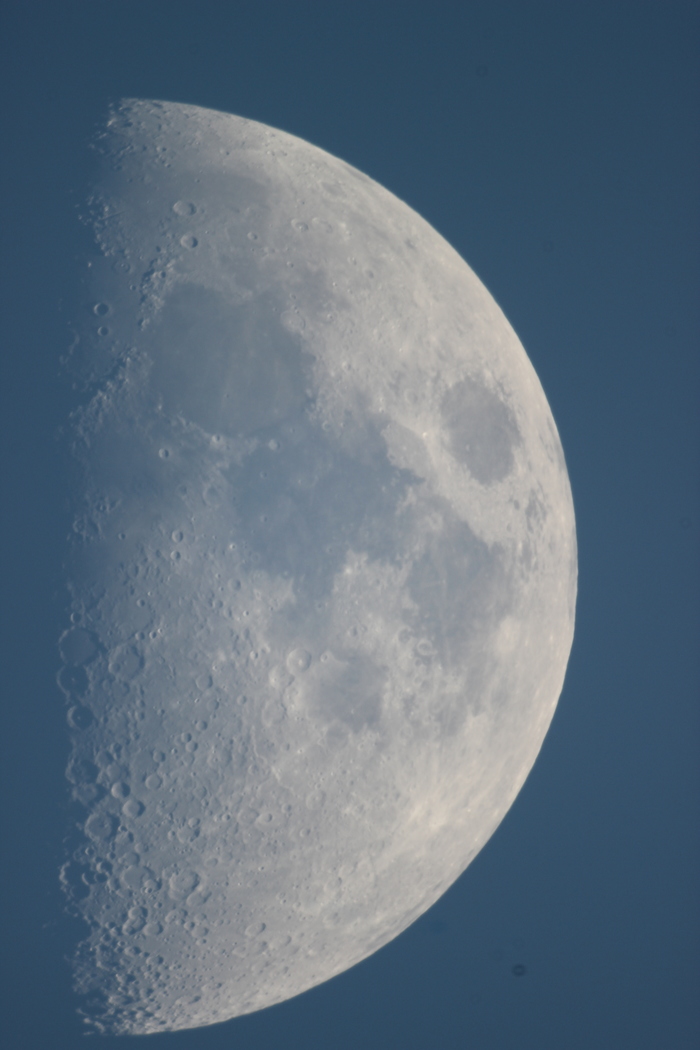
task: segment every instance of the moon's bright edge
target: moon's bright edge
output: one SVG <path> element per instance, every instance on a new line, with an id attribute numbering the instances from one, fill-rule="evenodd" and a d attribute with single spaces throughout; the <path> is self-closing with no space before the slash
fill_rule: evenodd
<path id="1" fill-rule="evenodd" d="M 576 574 L 574 514 L 562 449 L 542 388 L 515 334 L 488 292 L 457 253 L 410 208 L 356 169 L 296 137 L 234 116 L 179 104 L 132 100 L 117 106 L 96 141 L 100 169 L 86 214 L 95 236 L 69 366 L 85 395 L 71 422 L 74 522 L 65 565 L 72 617 L 59 643 L 73 749 L 67 773 L 78 813 L 62 875 L 71 908 L 86 924 L 73 969 L 89 1023 L 107 1032 L 146 1033 L 211 1024 L 282 1001 L 336 975 L 386 944 L 436 901 L 471 861 L 503 818 L 535 761 L 561 690 L 573 633 Z"/>

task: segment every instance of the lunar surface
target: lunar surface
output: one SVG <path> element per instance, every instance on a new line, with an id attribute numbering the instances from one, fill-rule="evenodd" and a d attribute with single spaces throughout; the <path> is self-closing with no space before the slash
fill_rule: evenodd
<path id="1" fill-rule="evenodd" d="M 473 859 L 504 817 L 536 759 L 560 694 L 573 633 L 577 556 L 571 493 L 558 434 L 536 373 L 499 307 L 461 257 L 410 208 L 354 167 L 289 134 L 237 117 L 186 105 L 131 100 L 117 106 L 96 140 L 98 171 L 85 216 L 94 235 L 68 367 L 83 398 L 71 421 L 73 527 L 65 558 L 71 617 L 59 642 L 72 748 L 67 774 L 77 813 L 61 878 L 84 933 L 72 964 L 83 1011 L 92 1027 L 111 1033 L 147 1033 L 206 1025 L 278 1003 L 338 974 L 387 943 L 432 905 Z"/>

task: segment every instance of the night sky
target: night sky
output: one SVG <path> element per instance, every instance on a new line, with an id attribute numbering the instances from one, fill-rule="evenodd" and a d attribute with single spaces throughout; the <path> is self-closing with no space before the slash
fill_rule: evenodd
<path id="1" fill-rule="evenodd" d="M 700 256 L 699 5 L 690 2 L 473 0 L 461 3 L 186 0 L 63 0 L 59 3 L 4 0 L 2 36 L 2 508 L 2 950 L 0 1036 L 8 1050 L 70 1050 L 85 1045 L 62 958 L 68 943 L 57 880 L 67 809 L 65 714 L 55 679 L 61 618 L 60 563 L 68 517 L 55 437 L 72 404 L 58 361 L 68 346 L 67 319 L 85 233 L 75 215 L 88 169 L 85 145 L 111 100 L 127 96 L 168 99 L 232 112 L 291 132 L 343 158 L 390 189 L 438 229 L 479 275 L 513 324 L 541 379 L 560 432 L 573 488 L 579 547 L 578 626 L 562 698 L 539 759 L 511 811 L 476 860 L 436 905 L 390 945 L 347 973 L 287 1003 L 222 1025 L 147 1038 L 155 1049 L 335 1050 L 695 1050 L 700 1043 L 699 977 L 700 791 L 698 772 L 700 669 L 699 419 Z M 135 1040 L 107 1039 L 115 1050 Z"/>

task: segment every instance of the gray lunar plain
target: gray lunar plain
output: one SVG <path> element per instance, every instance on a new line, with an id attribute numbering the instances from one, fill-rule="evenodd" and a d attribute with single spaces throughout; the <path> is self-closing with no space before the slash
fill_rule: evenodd
<path id="1" fill-rule="evenodd" d="M 71 833 L 63 878 L 70 910 L 84 920 L 85 936 L 74 961 L 76 987 L 91 1026 L 115 1033 L 148 1033 L 211 1024 L 282 1001 L 343 971 L 391 940 L 436 901 L 472 860 L 505 815 L 535 761 L 560 693 L 573 634 L 577 554 L 572 499 L 559 438 L 539 380 L 501 310 L 460 256 L 410 208 L 350 165 L 295 137 L 238 117 L 179 104 L 129 100 L 117 106 L 96 141 L 98 173 L 86 213 L 96 244 L 85 269 L 76 338 L 67 363 L 84 397 L 71 422 L 74 524 L 65 559 L 71 618 L 59 642 L 73 751 L 67 773 L 80 816 Z"/>

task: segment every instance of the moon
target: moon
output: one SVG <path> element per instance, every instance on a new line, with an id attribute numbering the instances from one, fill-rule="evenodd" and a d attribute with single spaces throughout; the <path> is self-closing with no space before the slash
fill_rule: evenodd
<path id="1" fill-rule="evenodd" d="M 572 497 L 560 440 L 541 385 L 515 333 L 483 284 L 447 242 L 408 206 L 349 164 L 287 133 L 235 116 L 182 104 L 128 99 L 116 106 L 94 142 L 97 173 L 83 216 L 95 239 L 79 285 L 74 342 L 66 362 L 81 397 L 70 423 L 72 529 L 64 562 L 69 612 L 59 646 L 72 746 L 67 772 L 75 808 L 61 875 L 69 909 L 83 924 L 72 970 L 86 1023 L 103 1032 L 139 1034 L 209 1025 L 286 1000 L 351 967 L 390 941 L 435 902 L 474 858 L 507 812 L 536 759 L 560 694 L 573 635 L 577 561 Z"/>

